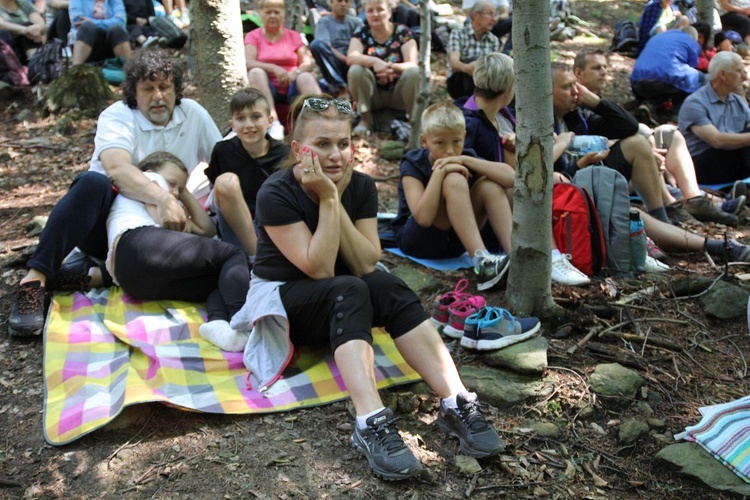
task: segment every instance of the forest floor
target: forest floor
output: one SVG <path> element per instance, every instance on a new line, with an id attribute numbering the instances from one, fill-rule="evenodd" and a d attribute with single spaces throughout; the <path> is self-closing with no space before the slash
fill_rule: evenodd
<path id="1" fill-rule="evenodd" d="M 551 396 L 507 410 L 490 409 L 489 416 L 507 446 L 501 457 L 481 461 L 482 472 L 465 476 L 456 465 L 456 442 L 445 439 L 434 424 L 436 399 L 401 417 L 401 431 L 430 472 L 418 479 L 395 483 L 378 480 L 348 442 L 353 423 L 345 402 L 294 412 L 254 416 L 224 416 L 187 412 L 155 403 L 128 408 L 114 423 L 68 445 L 52 448 L 42 436 L 43 350 L 40 339 L 21 341 L 7 337 L 7 320 L 16 284 L 23 274 L 23 252 L 37 241 L 25 229 L 34 216 L 47 214 L 77 173 L 86 170 L 93 147 L 95 120 L 80 120 L 64 134 L 56 133 L 56 117 L 45 115 L 29 90 L 5 98 L 0 105 L 0 354 L 0 498 L 389 498 L 654 498 L 729 498 L 653 465 L 653 456 L 664 444 L 652 436 L 627 447 L 618 442 L 616 427 L 632 410 L 605 408 L 584 382 L 596 365 L 609 361 L 584 348 L 570 355 L 565 352 L 595 325 L 613 325 L 625 319 L 618 316 L 595 318 L 588 306 L 612 303 L 610 288 L 600 281 L 583 288 L 553 286 L 553 296 L 568 313 L 569 325 L 544 325 L 543 334 L 550 339 L 548 375 L 557 387 Z M 722 272 L 700 255 L 674 255 L 673 271 L 666 275 L 614 282 L 623 296 L 655 284 L 661 292 L 635 303 L 630 312 L 636 319 L 656 316 L 677 322 L 642 323 L 642 327 L 684 348 L 683 353 L 612 340 L 600 341 L 616 352 L 629 351 L 651 391 L 658 393 L 662 402 L 655 407 L 656 417 L 665 421 L 667 437 L 699 421 L 698 407 L 733 400 L 750 392 L 745 353 L 750 353 L 750 338 L 744 318 L 724 322 L 706 318 L 695 299 L 676 301 L 669 293 L 672 284 L 687 277 L 717 277 Z M 608 47 L 614 22 L 624 17 L 637 17 L 642 2 L 576 1 L 577 15 L 593 23 L 600 39 L 581 37 L 553 45 L 556 59 L 569 61 L 584 46 Z M 377 159 L 377 146 L 386 136 L 356 143 L 362 170 L 384 180 L 378 182 L 382 209 L 394 209 L 398 164 Z M 626 80 L 634 60 L 613 54 L 610 63 L 613 73 L 609 96 L 623 104 L 631 98 Z M 557 423 L 562 437 L 553 441 L 524 432 L 524 421 L 530 417 Z M 738 228 L 711 225 L 696 229 L 712 236 L 747 237 L 750 227 L 746 218 Z M 433 71 L 436 98 L 445 100 L 443 62 L 436 62 Z M 426 271 L 450 289 L 463 274 Z M 458 347 L 453 351 L 458 364 L 479 364 L 479 359 Z M 486 294 L 488 304 L 505 305 L 502 290 Z M 584 421 L 579 412 L 587 402 L 594 402 L 594 412 Z M 413 265 L 394 256 L 383 256 L 389 265 Z M 746 269 L 731 266 L 727 280 Z M 402 394 L 409 388 L 399 387 L 387 392 Z M 428 308 L 435 296 L 424 296 Z M 562 466 L 566 459 L 576 467 Z"/>

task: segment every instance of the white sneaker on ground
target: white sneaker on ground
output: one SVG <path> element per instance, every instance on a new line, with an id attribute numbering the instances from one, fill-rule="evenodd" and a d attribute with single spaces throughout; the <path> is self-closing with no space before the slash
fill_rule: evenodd
<path id="1" fill-rule="evenodd" d="M 662 262 L 657 260 L 650 256 L 646 256 L 645 263 L 645 272 L 658 273 L 669 271 L 670 267 L 666 264 Z"/>
<path id="2" fill-rule="evenodd" d="M 565 285 L 580 286 L 589 284 L 590 280 L 587 276 L 572 265 L 568 260 L 566 256 L 561 254 L 559 257 L 552 259 L 551 268 L 551 278 L 554 282 Z"/>
<path id="3" fill-rule="evenodd" d="M 272 138 L 280 141 L 284 139 L 284 126 L 277 120 L 272 123 L 268 130 L 268 133 Z"/>

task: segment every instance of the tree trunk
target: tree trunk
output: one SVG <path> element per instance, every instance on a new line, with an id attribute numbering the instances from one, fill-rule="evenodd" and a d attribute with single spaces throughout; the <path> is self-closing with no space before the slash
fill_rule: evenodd
<path id="1" fill-rule="evenodd" d="M 428 0 L 420 0 L 420 26 L 421 30 L 420 39 L 419 61 L 420 77 L 420 91 L 417 98 L 417 106 L 412 113 L 411 120 L 411 132 L 408 149 L 410 149 L 418 147 L 421 128 L 421 116 L 429 101 L 430 81 L 431 27 L 431 18 L 428 4 Z M 408 110 L 410 103 L 407 103 Z"/>
<path id="2" fill-rule="evenodd" d="M 293 0 L 291 1 L 285 1 L 285 23 L 286 27 L 301 33 L 303 28 L 303 19 L 305 4 L 303 0 Z"/>
<path id="3" fill-rule="evenodd" d="M 191 5 L 192 22 L 191 27 L 192 49 L 196 62 L 196 82 L 202 105 L 206 108 L 221 131 L 226 131 L 229 125 L 230 117 L 229 103 L 233 94 L 241 88 L 247 85 L 247 76 L 245 64 L 242 27 L 239 4 L 236 0 L 192 0 Z"/>
<path id="4" fill-rule="evenodd" d="M 549 30 L 548 21 L 550 9 L 548 0 L 526 0 L 514 3 L 513 24 L 514 60 L 516 80 L 516 108 L 518 120 L 516 131 L 516 172 L 513 209 L 513 233 L 511 253 L 511 264 L 506 295 L 515 313 L 522 315 L 532 314 L 543 315 L 551 311 L 554 306 L 551 296 L 550 281 L 551 219 L 553 120 Z"/>
<path id="5" fill-rule="evenodd" d="M 713 27 L 714 21 L 714 0 L 697 0 L 696 4 L 697 8 L 697 16 L 699 20 L 707 23 Z"/>

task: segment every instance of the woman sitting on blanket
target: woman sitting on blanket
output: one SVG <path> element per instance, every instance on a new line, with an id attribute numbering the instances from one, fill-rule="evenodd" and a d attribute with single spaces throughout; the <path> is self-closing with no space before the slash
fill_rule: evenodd
<path id="1" fill-rule="evenodd" d="M 438 418 L 439 429 L 460 439 L 462 453 L 476 457 L 488 457 L 504 449 L 495 430 L 484 420 L 476 394 L 466 391 L 449 353 L 416 296 L 398 277 L 374 269 L 381 253 L 377 229 L 377 193 L 373 179 L 353 169 L 351 134 L 352 107 L 347 101 L 309 95 L 298 98 L 292 106 L 292 152 L 285 168 L 271 175 L 261 188 L 257 199 L 258 247 L 247 304 L 249 323 L 254 327 L 243 358 L 253 376 L 261 378 L 261 391 L 277 379 L 292 356 L 292 345 L 330 345 L 337 365 L 355 407 L 357 417 L 351 444 L 366 457 L 375 474 L 389 480 L 405 479 L 420 472 L 421 465 L 397 433 L 393 411 L 383 406 L 376 387 L 371 328 L 382 324 L 404 358 L 442 398 Z"/>
<path id="2" fill-rule="evenodd" d="M 231 332 L 228 321 L 244 304 L 249 284 L 249 271 L 246 258 L 237 246 L 211 239 L 215 232 L 213 224 L 201 206 L 185 187 L 189 175 L 185 165 L 174 155 L 164 152 L 155 152 L 143 159 L 139 166 L 156 184 L 168 191 L 183 204 L 189 217 L 185 232 L 172 231 L 159 226 L 155 207 L 121 195 L 117 196 L 111 208 L 107 221 L 109 248 L 106 265 L 115 282 L 132 297 L 144 300 L 163 300 L 206 301 L 208 323 L 200 326 L 200 334 L 208 339 Z M 242 351 L 248 336 L 235 335 L 236 344 L 225 346 L 227 350 Z"/>

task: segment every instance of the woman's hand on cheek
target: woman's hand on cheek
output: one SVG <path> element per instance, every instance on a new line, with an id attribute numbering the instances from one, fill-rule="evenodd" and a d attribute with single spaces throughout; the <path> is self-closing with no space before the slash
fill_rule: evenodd
<path id="1" fill-rule="evenodd" d="M 333 200 L 338 199 L 338 191 L 336 185 L 325 175 L 323 171 L 316 153 L 306 147 L 301 150 L 302 156 L 302 163 L 296 167 L 301 168 L 300 173 L 301 184 L 311 192 L 318 196 L 319 200 Z"/>
<path id="2" fill-rule="evenodd" d="M 344 173 L 341 179 L 335 184 L 338 192 L 339 196 L 340 197 L 348 186 L 351 180 L 353 169 L 353 163 L 350 159 L 350 161 L 346 166 Z"/>

